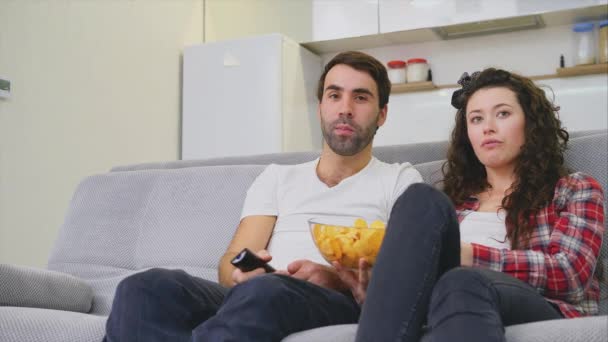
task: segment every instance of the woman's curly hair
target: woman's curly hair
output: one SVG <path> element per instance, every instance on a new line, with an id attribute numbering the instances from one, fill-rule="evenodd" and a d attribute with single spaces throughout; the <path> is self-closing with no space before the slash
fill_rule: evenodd
<path id="1" fill-rule="evenodd" d="M 548 205 L 553 198 L 555 186 L 559 179 L 569 173 L 564 165 L 564 154 L 569 136 L 566 130 L 562 128 L 557 113 L 559 109 L 548 100 L 544 92 L 529 79 L 500 69 L 488 68 L 468 79 L 453 101 L 454 105 L 458 108 L 446 162 L 443 166 L 444 180 L 444 191 L 456 205 L 461 205 L 471 196 L 478 194 L 491 187 L 487 180 L 486 170 L 475 154 L 467 133 L 466 110 L 468 101 L 477 90 L 495 87 L 505 87 L 514 92 L 525 115 L 525 141 L 517 158 L 515 170 L 516 180 L 511 186 L 509 195 L 505 196 L 502 202 L 502 207 L 506 212 L 507 237 L 511 244 L 511 249 L 526 248 L 536 224 L 534 216 L 540 209 Z"/>

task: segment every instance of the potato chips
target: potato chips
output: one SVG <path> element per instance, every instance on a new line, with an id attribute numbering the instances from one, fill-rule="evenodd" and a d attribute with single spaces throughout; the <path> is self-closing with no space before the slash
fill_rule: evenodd
<path id="1" fill-rule="evenodd" d="M 347 226 L 329 225 L 317 223 L 312 223 L 311 230 L 314 241 L 324 258 L 329 262 L 338 261 L 341 265 L 351 268 L 358 268 L 358 262 L 360 258 L 365 258 L 371 266 L 374 264 L 384 236 L 385 230 L 385 223 L 378 220 L 374 221 L 368 226 L 367 221 L 361 218 L 357 218 L 354 222 L 352 227 Z"/>

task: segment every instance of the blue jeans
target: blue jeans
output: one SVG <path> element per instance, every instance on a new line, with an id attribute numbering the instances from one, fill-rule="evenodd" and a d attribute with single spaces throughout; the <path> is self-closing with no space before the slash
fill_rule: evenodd
<path id="1" fill-rule="evenodd" d="M 213 282 L 191 276 L 180 270 L 152 269 L 124 279 L 118 286 L 110 315 L 107 322 L 105 342 L 154 342 L 159 341 L 182 342 L 209 341 L 213 342 L 234 341 L 280 341 L 291 333 L 328 325 L 356 323 L 360 310 L 352 296 L 317 286 L 310 283 L 286 276 L 270 274 L 256 277 L 229 290 Z"/>
<path id="2" fill-rule="evenodd" d="M 504 326 L 521 323 L 560 318 L 562 314 L 532 287 L 518 279 L 502 273 L 478 268 L 460 267 L 460 239 L 459 226 L 453 206 L 445 194 L 425 184 L 414 184 L 407 189 L 396 202 L 389 220 L 385 237 L 374 267 L 360 318 L 356 342 L 386 341 L 419 341 L 424 334 L 423 341 L 459 341 L 476 342 L 505 341 Z"/>

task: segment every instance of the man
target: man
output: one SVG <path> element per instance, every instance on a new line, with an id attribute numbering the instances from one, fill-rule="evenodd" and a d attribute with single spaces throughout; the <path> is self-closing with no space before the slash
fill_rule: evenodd
<path id="1" fill-rule="evenodd" d="M 377 129 L 385 123 L 390 86 L 386 70 L 382 64 L 372 57 L 358 52 L 346 52 L 336 56 L 327 64 L 318 84 L 318 113 L 324 138 L 323 148 L 319 159 L 304 164 L 284 166 L 270 165 L 258 177 L 248 191 L 238 229 L 220 263 L 218 284 L 191 276 L 182 271 L 154 269 L 128 277 L 119 284 L 107 325 L 106 341 L 218 341 L 278 341 L 291 333 L 322 326 L 357 322 L 360 308 L 353 296 L 358 296 L 338 275 L 335 269 L 325 263 L 313 244 L 307 223 L 309 218 L 327 215 L 339 215 L 363 217 L 369 220 L 387 221 L 394 201 L 410 184 L 422 181 L 421 175 L 408 164 L 386 164 L 372 157 L 372 142 Z M 229 261 L 245 247 L 256 252 L 261 258 L 272 263 L 279 271 L 266 275 L 261 268 L 245 273 L 233 267 Z M 364 280 L 368 273 L 368 266 L 361 260 L 359 274 Z"/>

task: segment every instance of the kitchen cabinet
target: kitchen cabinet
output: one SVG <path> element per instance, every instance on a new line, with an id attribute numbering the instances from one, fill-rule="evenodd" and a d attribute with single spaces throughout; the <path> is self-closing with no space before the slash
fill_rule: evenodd
<path id="1" fill-rule="evenodd" d="M 432 27 L 445 26 L 466 23 L 525 16 L 536 14 L 573 10 L 598 5 L 606 4 L 606 0 L 538 0 L 534 1 L 520 0 L 379 0 L 380 33 L 386 33 Z"/>
<path id="2" fill-rule="evenodd" d="M 380 0 L 379 5 L 380 29 L 380 33 L 385 33 L 449 25 L 493 19 L 502 17 L 517 16 L 517 1 L 513 0 L 429 0 L 425 1 L 397 0 Z"/>
<path id="3" fill-rule="evenodd" d="M 379 34 L 378 7 L 379 0 L 313 0 L 312 5 L 312 37 L 311 41 L 322 41 L 371 35 Z"/>
<path id="4" fill-rule="evenodd" d="M 584 18 L 600 18 L 608 15 L 607 8 L 608 0 L 540 0 L 536 1 L 520 0 L 379 0 L 377 4 L 378 30 L 375 34 L 357 35 L 352 31 L 342 33 L 342 38 L 313 37 L 313 41 L 302 43 L 310 50 L 319 54 L 349 50 L 360 50 L 393 45 L 437 41 L 445 38 L 444 32 L 461 24 L 474 31 L 476 24 L 481 28 L 486 26 L 490 27 L 484 34 L 497 32 L 501 29 L 508 31 L 513 30 L 568 25 Z M 352 17 L 351 21 L 356 22 L 364 19 Z M 338 0 L 333 1 L 325 0 L 329 3 L 334 2 L 343 3 Z M 492 29 L 492 24 L 497 24 Z M 497 26 L 498 30 L 493 31 Z M 313 17 L 315 12 L 313 7 Z"/>

